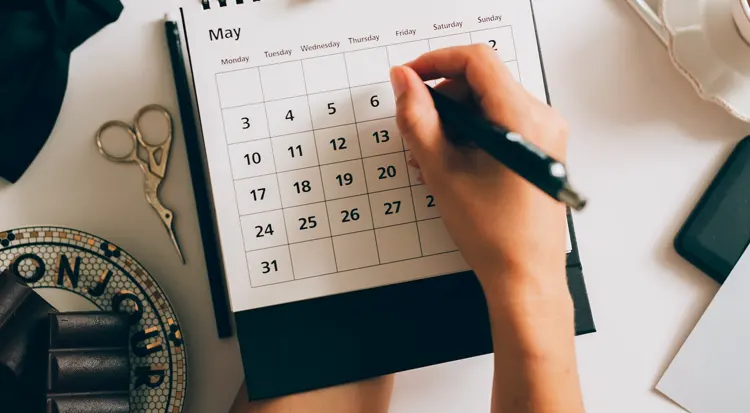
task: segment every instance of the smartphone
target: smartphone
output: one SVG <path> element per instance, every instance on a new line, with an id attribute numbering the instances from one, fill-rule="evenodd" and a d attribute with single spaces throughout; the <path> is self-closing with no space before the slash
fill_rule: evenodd
<path id="1" fill-rule="evenodd" d="M 724 282 L 750 242 L 750 135 L 736 146 L 676 236 L 674 244 L 676 251 L 684 258 L 719 283 Z"/>

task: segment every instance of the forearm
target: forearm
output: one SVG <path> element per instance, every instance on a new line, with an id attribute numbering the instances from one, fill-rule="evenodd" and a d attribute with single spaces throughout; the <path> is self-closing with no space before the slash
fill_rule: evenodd
<path id="1" fill-rule="evenodd" d="M 582 413 L 583 409 L 578 378 L 574 344 L 575 333 L 573 304 L 564 282 L 557 286 L 529 286 L 526 281 L 484 287 L 487 293 L 494 347 L 495 367 L 492 408 L 492 413 Z"/>
<path id="2" fill-rule="evenodd" d="M 393 385 L 393 376 L 385 376 L 360 382 L 272 399 L 258 402 L 248 403 L 244 384 L 241 389 L 230 413 L 349 413 L 353 412 L 362 413 L 387 413 Z"/>

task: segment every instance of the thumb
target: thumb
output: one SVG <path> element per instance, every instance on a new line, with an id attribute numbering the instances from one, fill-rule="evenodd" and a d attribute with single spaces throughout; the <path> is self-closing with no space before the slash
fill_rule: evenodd
<path id="1" fill-rule="evenodd" d="M 432 99 L 422 80 L 412 68 L 402 66 L 391 69 L 391 82 L 396 99 L 397 117 L 398 126 L 407 145 L 416 155 L 417 161 L 421 161 L 423 156 L 431 156 L 437 154 L 444 141 L 440 120 Z"/>

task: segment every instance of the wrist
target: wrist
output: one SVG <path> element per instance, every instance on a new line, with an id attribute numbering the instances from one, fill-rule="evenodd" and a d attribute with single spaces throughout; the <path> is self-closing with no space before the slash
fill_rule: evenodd
<path id="1" fill-rule="evenodd" d="M 521 328 L 528 324 L 548 324 L 572 321 L 574 317 L 574 310 L 573 301 L 568 288 L 566 275 L 564 269 L 553 271 L 544 271 L 540 269 L 532 273 L 517 270 L 497 272 L 492 276 L 481 275 L 479 279 L 483 289 L 491 319 L 495 321 L 502 321 Z"/>
<path id="2" fill-rule="evenodd" d="M 575 333 L 575 312 L 571 296 L 567 291 L 551 294 L 540 295 L 506 289 L 500 294 L 487 294 L 487 303 L 495 351 L 502 351 L 506 353 L 529 359 L 544 358 L 550 354 L 568 347 L 565 343 L 571 344 Z"/>

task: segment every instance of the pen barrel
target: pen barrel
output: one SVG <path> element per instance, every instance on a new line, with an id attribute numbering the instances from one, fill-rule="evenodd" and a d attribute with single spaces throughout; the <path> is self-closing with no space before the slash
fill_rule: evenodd
<path id="1" fill-rule="evenodd" d="M 560 192 L 567 184 L 567 169 L 564 164 L 544 153 L 540 148 L 517 133 L 509 132 L 504 129 L 487 125 L 485 130 L 478 130 L 476 135 L 472 139 L 475 145 L 489 154 L 513 171 L 549 195 L 557 199 Z"/>
<path id="2" fill-rule="evenodd" d="M 564 164 L 549 156 L 540 148 L 517 133 L 511 132 L 504 128 L 491 123 L 476 113 L 467 109 L 464 105 L 460 104 L 428 87 L 448 138 L 456 145 L 475 146 L 483 150 L 511 170 L 555 199 L 559 199 L 561 191 L 567 187 L 567 170 Z"/>

